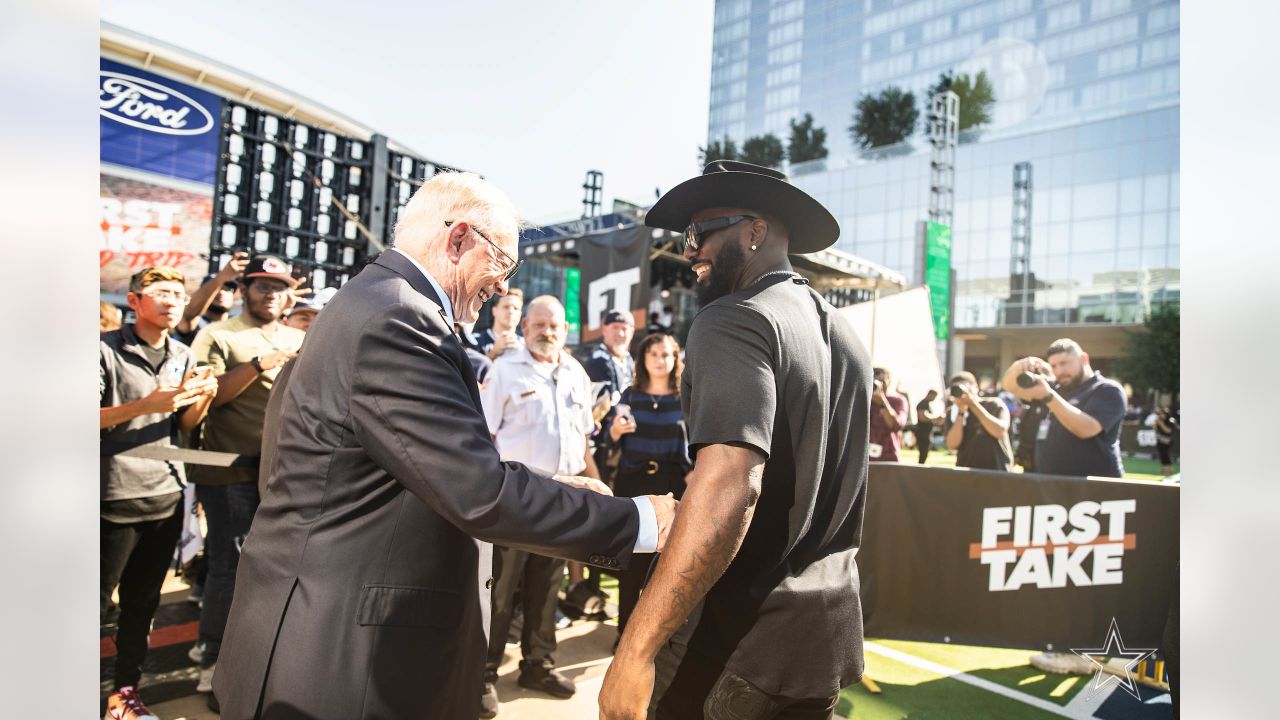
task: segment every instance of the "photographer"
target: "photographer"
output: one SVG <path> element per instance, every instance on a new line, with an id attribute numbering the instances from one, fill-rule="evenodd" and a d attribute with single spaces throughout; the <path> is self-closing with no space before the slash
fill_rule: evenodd
<path id="1" fill-rule="evenodd" d="M 1007 408 L 999 398 L 982 398 L 978 396 L 976 379 L 970 372 L 960 372 L 950 379 L 950 394 L 959 413 L 944 436 L 948 449 L 957 452 L 956 467 L 1012 471 L 1012 453 L 1009 437 L 1010 416 Z"/>
<path id="2" fill-rule="evenodd" d="M 893 391 L 894 385 L 892 375 L 886 368 L 874 368 L 873 373 L 873 392 L 869 426 L 868 458 L 873 462 L 898 462 L 901 445 L 901 435 L 907 424 L 907 404 L 905 398 Z"/>
<path id="3" fill-rule="evenodd" d="M 1036 472 L 1058 475 L 1119 477 L 1123 475 L 1119 444 L 1120 427 L 1127 407 L 1126 393 L 1119 384 L 1102 376 L 1090 367 L 1088 354 L 1072 339 L 1059 339 L 1049 346 L 1045 359 L 1027 357 L 1014 362 L 1004 374 L 1002 386 L 1024 401 L 1042 401 L 1048 412 L 1037 428 Z"/>

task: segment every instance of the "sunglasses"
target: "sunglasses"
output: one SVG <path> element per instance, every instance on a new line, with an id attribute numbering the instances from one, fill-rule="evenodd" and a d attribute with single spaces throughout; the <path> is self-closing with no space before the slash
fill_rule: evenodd
<path id="1" fill-rule="evenodd" d="M 708 234 L 731 226 L 743 220 L 757 220 L 756 216 L 742 215 L 732 215 L 724 217 L 716 218 L 697 223 L 691 223 L 684 231 L 683 240 L 679 249 L 682 254 L 686 249 L 697 252 L 705 241 Z"/>
<path id="2" fill-rule="evenodd" d="M 516 274 L 522 265 L 522 261 L 512 257 L 477 228 L 469 224 L 469 228 L 491 245 L 512 265 L 506 269 L 502 281 L 510 281 Z M 446 227 L 451 227 L 454 221 L 447 219 L 444 223 Z"/>

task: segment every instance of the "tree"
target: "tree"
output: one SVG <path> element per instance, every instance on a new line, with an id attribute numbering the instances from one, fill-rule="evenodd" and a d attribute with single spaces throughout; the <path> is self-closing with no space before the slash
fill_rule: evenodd
<path id="1" fill-rule="evenodd" d="M 828 151 L 825 145 L 826 132 L 824 128 L 814 128 L 814 123 L 811 114 L 805 113 L 803 120 L 798 124 L 794 118 L 790 122 L 791 135 L 787 150 L 787 156 L 790 163 L 794 164 L 827 157 Z"/>
<path id="2" fill-rule="evenodd" d="M 746 162 L 766 167 L 775 168 L 781 165 L 785 156 L 784 148 L 779 138 L 771 133 L 753 137 L 746 140 L 743 145 L 743 151 L 739 159 Z"/>
<path id="3" fill-rule="evenodd" d="M 705 147 L 699 147 L 699 153 L 701 160 L 701 164 L 704 166 L 718 160 L 739 160 L 740 158 L 736 145 L 727 135 L 722 140 L 712 141 Z"/>
<path id="4" fill-rule="evenodd" d="M 1127 345 L 1122 356 L 1117 359 L 1117 373 L 1136 389 L 1143 388 L 1175 394 L 1179 393 L 1180 308 L 1178 304 L 1167 303 L 1153 307 L 1147 316 L 1142 328 L 1129 334 Z"/>
<path id="5" fill-rule="evenodd" d="M 854 143 L 864 149 L 878 148 L 902 142 L 913 134 L 919 114 L 913 93 L 894 86 L 889 86 L 876 95 L 863 95 L 857 102 L 853 123 L 848 129 Z"/>
<path id="6" fill-rule="evenodd" d="M 991 123 L 991 108 L 995 101 L 994 91 L 985 69 L 973 77 L 966 73 L 957 75 L 951 70 L 940 75 L 939 80 L 930 90 L 930 98 L 949 89 L 959 97 L 959 107 L 958 130 L 963 131 Z"/>

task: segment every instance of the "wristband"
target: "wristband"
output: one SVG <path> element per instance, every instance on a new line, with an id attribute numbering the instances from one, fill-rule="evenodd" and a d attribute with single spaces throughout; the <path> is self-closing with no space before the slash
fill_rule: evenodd
<path id="1" fill-rule="evenodd" d="M 259 374 L 263 373 L 265 370 L 261 362 L 261 356 L 256 356 L 249 361 L 255 369 Z"/>

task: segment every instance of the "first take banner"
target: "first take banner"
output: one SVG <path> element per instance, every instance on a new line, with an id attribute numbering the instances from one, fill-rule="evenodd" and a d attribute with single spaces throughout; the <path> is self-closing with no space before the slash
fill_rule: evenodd
<path id="1" fill-rule="evenodd" d="M 875 462 L 871 464 L 863 539 L 857 556 L 867 637 L 1060 651 L 1097 646 L 1114 620 L 1128 647 L 1160 648 L 1171 598 L 1177 584 L 1179 491 L 1176 486 L 1147 482 L 930 468 Z"/>

